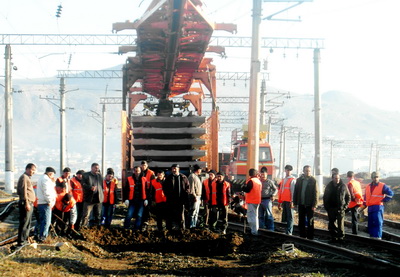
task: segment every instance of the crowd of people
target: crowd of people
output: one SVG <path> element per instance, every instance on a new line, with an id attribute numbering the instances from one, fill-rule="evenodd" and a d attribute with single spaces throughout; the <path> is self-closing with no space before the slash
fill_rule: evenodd
<path id="1" fill-rule="evenodd" d="M 71 168 L 65 167 L 60 177 L 55 178 L 56 170 L 48 166 L 34 187 L 31 178 L 36 171 L 36 166 L 31 163 L 27 164 L 24 172 L 18 180 L 18 186 L 20 221 L 18 236 L 18 246 L 27 243 L 33 213 L 38 221 L 35 227 L 35 240 L 39 242 L 44 241 L 52 229 L 61 236 L 79 232 L 80 228 L 98 225 L 111 226 L 114 210 L 120 198 L 126 206 L 127 210 L 123 224 L 125 229 L 144 230 L 149 223 L 151 213 L 155 215 L 158 231 L 178 229 L 207 228 L 214 232 L 225 234 L 228 226 L 228 214 L 229 208 L 247 220 L 252 235 L 257 235 L 260 227 L 274 231 L 273 201 L 278 200 L 278 209 L 282 211 L 282 222 L 286 222 L 285 234 L 292 235 L 293 231 L 295 208 L 298 213 L 298 221 L 299 235 L 304 238 L 314 239 L 314 212 L 318 204 L 319 194 L 317 181 L 311 174 L 312 170 L 310 166 L 304 166 L 302 175 L 296 179 L 292 174 L 293 166 L 285 165 L 285 177 L 278 183 L 268 179 L 268 171 L 266 167 L 262 167 L 259 173 L 257 169 L 249 169 L 249 178 L 239 191 L 233 193 L 231 183 L 223 173 L 210 170 L 204 173 L 198 165 L 194 165 L 191 173 L 188 177 L 180 172 L 180 164 L 173 164 L 169 175 L 162 170 L 152 171 L 145 160 L 133 168 L 133 173 L 124 180 L 120 196 L 117 192 L 118 181 L 112 168 L 107 169 L 104 179 L 99 170 L 99 164 L 93 163 L 90 171 L 78 170 L 71 179 Z M 359 214 L 363 209 L 368 208 L 368 227 L 371 238 L 382 238 L 383 202 L 389 201 L 394 194 L 386 184 L 379 182 L 379 173 L 372 173 L 372 182 L 366 186 L 364 194 L 359 182 L 355 180 L 354 171 L 347 172 L 348 183 L 343 183 L 337 169 L 332 169 L 332 181 L 326 185 L 323 196 L 323 204 L 328 214 L 329 222 L 328 228 L 333 242 L 344 240 L 344 219 L 346 212 L 351 212 L 353 234 L 357 234 Z"/>
<path id="2" fill-rule="evenodd" d="M 68 167 L 64 168 L 61 177 L 55 178 L 56 170 L 52 167 L 47 167 L 43 175 L 40 176 L 35 186 L 30 178 L 36 173 L 36 164 L 30 163 L 26 165 L 25 171 L 18 180 L 17 188 L 17 192 L 19 196 L 19 205 L 20 221 L 17 246 L 21 246 L 27 243 L 33 214 L 35 215 L 36 221 L 34 233 L 35 241 L 41 242 L 47 239 L 50 229 L 60 235 L 70 235 L 74 233 L 78 233 L 79 229 L 83 226 L 87 227 L 92 225 L 101 224 L 107 226 L 111 225 L 112 216 L 118 197 L 116 192 L 118 180 L 114 176 L 114 172 L 112 168 L 107 169 L 106 175 L 104 179 L 99 172 L 99 164 L 93 163 L 89 172 L 79 169 L 71 179 L 71 169 Z"/>
<path id="3" fill-rule="evenodd" d="M 355 179 L 355 175 L 353 171 L 348 171 L 346 175 L 348 180 L 347 185 L 342 181 L 338 169 L 334 168 L 332 171 L 332 180 L 326 185 L 323 197 L 323 204 L 328 214 L 329 223 L 328 228 L 330 232 L 332 242 L 340 242 L 344 240 L 345 233 L 344 230 L 344 220 L 346 212 L 351 212 L 352 230 L 352 234 L 358 235 L 358 221 L 363 210 L 367 208 L 368 214 L 368 231 L 371 238 L 380 239 L 382 238 L 384 203 L 390 201 L 394 194 L 390 187 L 379 180 L 379 172 L 371 172 L 371 178 L 372 182 L 366 186 L 363 192 L 360 182 Z"/>

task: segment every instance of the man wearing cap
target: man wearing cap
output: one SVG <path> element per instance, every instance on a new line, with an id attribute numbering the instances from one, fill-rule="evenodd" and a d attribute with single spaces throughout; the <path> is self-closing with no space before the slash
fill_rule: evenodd
<path id="1" fill-rule="evenodd" d="M 296 179 L 291 174 L 293 167 L 290 165 L 285 165 L 285 178 L 281 180 L 279 185 L 278 196 L 278 209 L 281 210 L 282 208 L 282 222 L 286 222 L 287 224 L 285 231 L 285 234 L 292 235 L 293 229 L 294 208 L 293 201 L 293 195 L 295 187 Z"/>
<path id="2" fill-rule="evenodd" d="M 217 231 L 217 223 L 218 219 L 222 219 L 222 226 L 220 227 L 222 234 L 226 234 L 226 230 L 228 226 L 228 209 L 230 201 L 231 193 L 230 187 L 230 183 L 224 180 L 224 175 L 222 172 L 218 172 L 215 179 L 212 183 L 210 193 L 211 197 L 209 202 L 210 206 L 210 221 L 209 219 L 210 230 Z"/>
<path id="3" fill-rule="evenodd" d="M 258 177 L 258 170 L 253 168 L 249 169 L 249 175 L 250 177 L 245 184 L 241 187 L 243 192 L 245 192 L 246 201 L 247 205 L 247 218 L 251 230 L 251 234 L 257 236 L 258 234 L 259 225 L 258 212 L 259 206 L 261 202 L 261 192 L 262 186 L 261 182 Z"/>
<path id="4" fill-rule="evenodd" d="M 18 181 L 17 187 L 17 191 L 19 198 L 18 206 L 19 208 L 19 218 L 18 241 L 18 246 L 22 246 L 27 240 L 29 236 L 30 229 L 33 211 L 34 209 L 33 203 L 36 201 L 36 197 L 33 185 L 31 181 L 31 177 L 35 174 L 36 169 L 36 165 L 32 163 L 28 163 L 25 168 L 25 172 L 20 177 Z"/>
<path id="5" fill-rule="evenodd" d="M 189 228 L 193 228 L 197 227 L 197 223 L 199 212 L 201 202 L 202 188 L 202 183 L 200 177 L 200 176 L 202 169 L 196 163 L 193 167 L 193 172 L 189 175 L 188 179 L 189 183 L 189 216 L 188 214 L 189 222 Z"/>
<path id="6" fill-rule="evenodd" d="M 84 197 L 83 190 L 81 182 L 82 182 L 82 178 L 84 171 L 85 170 L 78 170 L 75 175 L 70 181 L 72 194 L 76 202 L 75 207 L 76 207 L 77 219 L 75 224 L 75 228 L 78 232 L 79 231 L 81 224 L 82 217 L 83 211 L 83 203 Z"/>
<path id="7" fill-rule="evenodd" d="M 267 167 L 262 167 L 260 171 L 260 180 L 262 184 L 261 197 L 261 202 L 259 208 L 259 228 L 266 228 L 271 231 L 274 231 L 274 219 L 272 211 L 272 206 L 273 198 L 277 193 L 277 188 L 275 184 L 270 180 L 268 178 Z"/>
<path id="8" fill-rule="evenodd" d="M 368 231 L 371 238 L 381 239 L 382 237 L 383 216 L 384 208 L 383 203 L 391 200 L 394 194 L 392 190 L 385 183 L 379 182 L 379 173 L 373 171 L 371 175 L 372 182 L 366 186 L 364 199 L 365 199 L 364 205 L 368 208 Z"/>
<path id="9" fill-rule="evenodd" d="M 149 169 L 147 161 L 143 160 L 145 161 L 142 161 L 140 166 L 141 168 L 141 175 L 146 178 L 146 194 L 149 195 L 151 194 L 151 183 L 155 178 L 155 172 L 150 169 Z M 150 217 L 150 215 L 151 197 L 147 200 L 149 201 L 148 205 L 144 207 L 143 211 L 142 220 L 142 228 L 148 225 L 148 221 Z"/>
<path id="10" fill-rule="evenodd" d="M 211 197 L 210 193 L 211 189 L 211 185 L 215 178 L 217 172 L 214 170 L 210 170 L 208 173 L 208 177 L 207 179 L 203 181 L 202 192 L 202 197 L 201 197 L 204 209 L 203 220 L 205 227 L 208 227 L 210 202 L 209 204 Z"/>
<path id="11" fill-rule="evenodd" d="M 93 225 L 100 225 L 101 219 L 102 203 L 104 199 L 103 188 L 103 179 L 99 171 L 100 167 L 98 163 L 92 163 L 91 167 L 91 171 L 84 173 L 82 179 L 82 185 L 84 193 L 84 202 L 82 219 L 81 226 L 85 227 L 89 227 L 89 218 L 93 210 Z"/>
<path id="12" fill-rule="evenodd" d="M 164 192 L 167 199 L 168 217 L 166 222 L 166 226 L 168 230 L 172 230 L 173 224 L 174 222 L 177 223 L 180 229 L 185 229 L 185 222 L 184 207 L 187 203 L 189 188 L 189 182 L 187 177 L 179 172 L 179 164 L 172 164 L 171 169 L 172 173 L 166 177 L 164 185 Z"/>
<path id="13" fill-rule="evenodd" d="M 52 209 L 55 204 L 56 200 L 56 192 L 55 187 L 54 176 L 56 172 L 54 168 L 50 167 L 47 167 L 44 174 L 40 177 L 37 183 L 37 190 L 38 206 L 40 226 L 39 231 L 38 238 L 39 242 L 43 241 L 47 238 L 51 221 Z"/>

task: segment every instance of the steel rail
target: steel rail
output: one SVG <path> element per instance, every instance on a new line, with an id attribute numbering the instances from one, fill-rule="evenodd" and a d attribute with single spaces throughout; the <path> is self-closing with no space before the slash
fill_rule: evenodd
<path id="1" fill-rule="evenodd" d="M 358 243 L 374 247 L 383 249 L 388 250 L 395 253 L 400 254 L 400 243 L 386 240 L 382 240 L 372 239 L 368 237 L 360 236 L 347 233 L 345 235 L 345 241 L 355 242 Z M 315 228 L 314 231 L 315 235 L 321 236 L 323 237 L 330 238 L 330 234 L 328 230 L 318 229 L 320 228 Z M 274 222 L 274 226 L 278 226 L 282 229 L 286 227 L 285 223 L 278 222 Z M 294 230 L 298 233 L 298 226 L 294 226 Z"/>
<path id="2" fill-rule="evenodd" d="M 375 270 L 379 268 L 400 271 L 400 266 L 392 263 L 392 262 L 372 257 L 362 253 L 339 247 L 329 244 L 314 240 L 310 240 L 295 236 L 262 229 L 259 229 L 259 236 L 263 236 L 273 238 L 277 238 L 295 243 L 302 246 L 326 253 L 331 254 L 353 260 L 358 266 L 369 269 L 373 269 Z M 237 231 L 250 230 L 249 228 L 245 228 L 243 224 L 229 222 L 229 229 Z"/>
<path id="3" fill-rule="evenodd" d="M 387 230 L 382 230 L 382 238 L 387 241 L 390 240 L 394 242 L 400 243 L 400 236 L 396 234 L 386 231 Z M 400 229 L 400 223 L 396 222 L 393 221 L 389 222 L 386 220 L 384 220 L 384 225 L 390 226 L 390 224 L 392 224 L 392 228 Z M 317 217 L 322 218 L 326 220 L 328 220 L 328 218 L 327 214 L 319 212 L 320 211 L 315 211 L 314 214 Z M 368 233 L 368 227 L 364 225 L 359 223 L 358 226 L 359 230 Z M 350 221 L 345 220 L 345 226 L 351 228 L 352 224 Z M 367 215 L 365 218 L 368 219 Z"/>
<path id="4" fill-rule="evenodd" d="M 13 236 L 2 241 L 0 241 L 0 246 L 2 246 L 13 243 L 13 242 L 17 241 L 18 235 L 14 235 L 16 236 Z"/>
<path id="5" fill-rule="evenodd" d="M 0 216 L 0 221 L 2 221 L 5 216 L 11 211 L 11 208 L 16 208 L 14 207 L 15 205 L 18 201 L 19 200 L 14 200 L 10 202 L 9 202 L 3 210 L 1 211 Z"/>

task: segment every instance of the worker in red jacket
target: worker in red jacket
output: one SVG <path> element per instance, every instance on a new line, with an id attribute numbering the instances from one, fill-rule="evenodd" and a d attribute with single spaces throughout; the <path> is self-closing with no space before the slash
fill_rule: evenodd
<path id="1" fill-rule="evenodd" d="M 253 168 L 249 169 L 249 178 L 245 184 L 241 187 L 243 192 L 245 192 L 246 201 L 247 207 L 247 219 L 251 230 L 251 234 L 257 236 L 259 227 L 258 212 L 259 206 L 261 202 L 261 194 L 262 186 L 261 182 L 258 177 L 258 170 Z"/>
<path id="2" fill-rule="evenodd" d="M 157 177 L 151 181 L 151 197 L 154 209 L 154 213 L 156 217 L 157 227 L 158 231 L 162 231 L 164 230 L 163 225 L 163 221 L 167 219 L 167 214 L 166 197 L 164 193 L 163 187 L 165 179 L 165 174 L 163 170 L 158 170 L 156 174 L 157 174 Z"/>
<path id="3" fill-rule="evenodd" d="M 74 225 L 76 221 L 76 211 L 75 206 L 76 202 L 74 198 L 70 194 L 65 192 L 65 188 L 59 187 L 64 190 L 57 195 L 55 204 L 52 212 L 53 216 L 52 222 L 55 223 L 55 229 L 57 234 L 62 235 L 69 234 L 71 229 L 74 229 Z"/>
<path id="4" fill-rule="evenodd" d="M 209 208 L 210 210 L 209 201 L 211 196 L 210 195 L 211 185 L 215 178 L 217 172 L 214 170 L 210 170 L 208 173 L 208 178 L 203 181 L 202 188 L 202 194 L 201 198 L 203 207 L 203 213 L 201 214 L 203 226 L 208 228 L 209 214 Z"/>
<path id="5" fill-rule="evenodd" d="M 141 228 L 141 223 L 143 212 L 144 207 L 148 205 L 146 190 L 146 178 L 141 175 L 141 168 L 138 166 L 134 166 L 134 173 L 128 177 L 123 188 L 123 200 L 125 200 L 125 204 L 128 208 L 127 214 L 125 218 L 124 225 L 125 230 L 131 227 L 131 220 L 136 214 L 136 218 L 134 226 L 134 230 Z"/>
<path id="6" fill-rule="evenodd" d="M 226 230 L 228 226 L 228 211 L 231 195 L 230 183 L 224 180 L 224 175 L 221 171 L 216 174 L 216 178 L 211 185 L 209 206 L 210 204 L 210 217 L 209 222 L 210 230 L 217 231 L 217 220 L 221 218 L 222 224 L 220 228 L 222 234 L 226 234 Z"/>
<path id="7" fill-rule="evenodd" d="M 296 179 L 291 174 L 293 167 L 290 165 L 286 165 L 284 169 L 285 169 L 285 177 L 281 181 L 279 185 L 278 196 L 278 202 L 279 202 L 278 206 L 279 210 L 282 210 L 282 222 L 286 222 L 287 224 L 285 229 L 285 233 L 291 235 L 293 234 L 294 211 L 293 196 L 295 187 Z"/>
<path id="8" fill-rule="evenodd" d="M 347 186 L 350 194 L 351 200 L 348 206 L 348 211 L 351 211 L 352 221 L 352 234 L 358 235 L 358 222 L 359 214 L 358 210 L 361 205 L 362 205 L 364 200 L 363 199 L 361 184 L 356 180 L 355 179 L 355 175 L 353 171 L 348 171 L 347 174 L 348 181 Z"/>
<path id="9" fill-rule="evenodd" d="M 150 195 L 151 183 L 155 178 L 155 172 L 150 169 L 149 169 L 147 161 L 143 160 L 140 166 L 141 170 L 141 174 L 146 180 L 146 194 Z M 142 225 L 141 228 L 147 228 L 149 219 L 150 219 L 150 213 L 151 199 L 148 199 L 149 202 L 148 205 L 143 208 L 142 223 L 141 221 Z"/>
<path id="10" fill-rule="evenodd" d="M 104 198 L 102 206 L 102 226 L 103 224 L 107 228 L 111 226 L 111 224 L 116 204 L 117 200 L 117 185 L 114 176 L 114 172 L 112 169 L 108 169 L 107 174 L 104 181 L 103 182 L 103 190 Z"/>
<path id="11" fill-rule="evenodd" d="M 77 218 L 75 225 L 75 230 L 79 231 L 80 227 L 80 224 L 82 219 L 84 199 L 84 195 L 82 185 L 81 183 L 84 171 L 85 170 L 78 170 L 75 176 L 70 180 L 71 190 L 72 195 L 74 198 L 76 202 L 76 206 Z"/>
<path id="12" fill-rule="evenodd" d="M 56 179 L 56 192 L 59 193 L 60 193 L 63 188 L 63 185 L 61 184 L 65 183 L 66 186 L 65 187 L 66 192 L 69 193 L 71 192 L 71 187 L 70 180 L 71 170 L 69 167 L 65 167 L 63 170 L 63 175 Z"/>

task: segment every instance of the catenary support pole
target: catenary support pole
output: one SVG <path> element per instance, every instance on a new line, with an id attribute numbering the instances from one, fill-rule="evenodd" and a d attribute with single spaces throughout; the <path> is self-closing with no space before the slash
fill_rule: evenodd
<path id="1" fill-rule="evenodd" d="M 373 172 L 372 171 L 372 165 L 373 155 L 374 143 L 372 143 L 371 146 L 370 153 L 369 168 L 369 173 Z"/>
<path id="2" fill-rule="evenodd" d="M 301 155 L 302 149 L 301 138 L 301 134 L 299 131 L 298 136 L 298 143 L 297 160 L 297 173 L 299 177 L 300 175 L 302 170 L 301 169 Z"/>
<path id="3" fill-rule="evenodd" d="M 283 174 L 283 163 L 284 157 L 283 159 L 284 151 L 284 136 L 285 128 L 282 124 L 281 128 L 280 137 L 280 147 L 279 164 L 279 173 L 278 177 L 281 178 L 282 178 Z"/>
<path id="4" fill-rule="evenodd" d="M 105 169 L 105 165 L 106 141 L 106 106 L 107 105 L 103 104 L 102 113 L 102 160 L 101 169 L 101 173 L 104 177 L 106 174 Z"/>
<path id="5" fill-rule="evenodd" d="M 272 123 L 272 118 L 273 117 L 269 116 L 268 121 L 268 126 L 267 141 L 269 143 L 271 143 L 271 139 Z"/>
<path id="6" fill-rule="evenodd" d="M 323 192 L 323 185 L 322 162 L 322 149 L 321 114 L 321 98 L 319 88 L 319 75 L 320 53 L 320 49 L 316 48 L 314 51 L 314 101 L 315 107 L 314 105 L 315 119 L 315 154 L 314 158 L 315 160 L 314 164 L 315 168 L 315 176 L 319 185 L 319 193 L 322 194 Z"/>
<path id="7" fill-rule="evenodd" d="M 6 44 L 5 51 L 5 190 L 7 193 L 11 193 L 15 192 L 14 177 L 14 167 L 13 144 L 13 101 L 12 94 L 11 71 L 11 46 Z"/>
<path id="8" fill-rule="evenodd" d="M 262 126 L 266 124 L 266 111 L 265 107 L 266 99 L 266 84 L 264 78 L 261 82 L 261 100 L 260 107 L 261 105 L 260 116 L 260 123 Z"/>
<path id="9" fill-rule="evenodd" d="M 65 96 L 66 92 L 65 91 L 65 80 L 62 76 L 62 78 L 60 78 L 60 90 L 59 88 L 60 95 L 60 110 L 59 108 L 60 114 L 60 175 L 65 167 L 66 147 L 66 141 L 65 137 L 66 131 L 66 125 L 65 127 L 66 122 L 66 118 L 65 114 L 66 110 L 66 103 Z"/>
<path id="10" fill-rule="evenodd" d="M 250 84 L 249 107 L 248 136 L 248 148 L 247 171 L 251 168 L 258 169 L 259 153 L 259 133 L 260 125 L 259 127 L 260 95 L 260 69 L 261 63 L 259 59 L 260 45 L 260 30 L 262 10 L 262 0 L 253 0 L 252 40 L 251 55 Z"/>
<path id="11" fill-rule="evenodd" d="M 330 169 L 334 168 L 333 167 L 333 148 L 334 144 L 333 140 L 331 140 L 330 151 Z"/>

